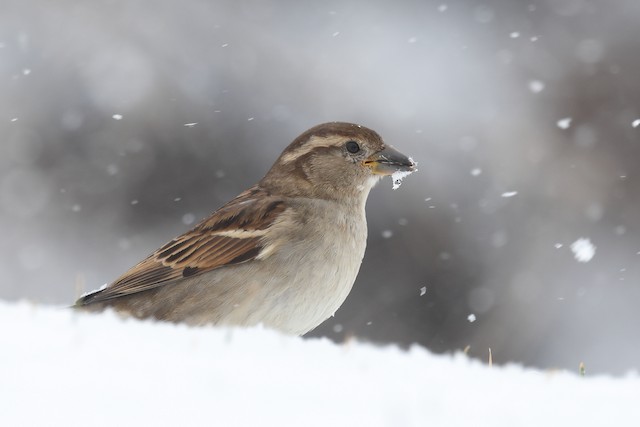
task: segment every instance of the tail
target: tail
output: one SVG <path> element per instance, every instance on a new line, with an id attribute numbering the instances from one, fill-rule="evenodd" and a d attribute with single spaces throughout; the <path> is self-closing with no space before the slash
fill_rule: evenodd
<path id="1" fill-rule="evenodd" d="M 100 288 L 102 289 L 92 291 L 85 294 L 76 300 L 75 304 L 70 307 L 76 309 L 82 309 L 94 311 L 100 310 L 104 308 L 102 303 L 103 299 L 99 297 L 103 291 L 105 287 Z"/>

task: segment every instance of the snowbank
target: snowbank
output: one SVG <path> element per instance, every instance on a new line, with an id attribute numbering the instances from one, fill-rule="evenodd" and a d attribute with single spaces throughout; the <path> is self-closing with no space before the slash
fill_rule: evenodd
<path id="1" fill-rule="evenodd" d="M 167 324 L 122 320 L 112 313 L 97 315 L 75 313 L 67 309 L 0 303 L 0 376 L 0 425 L 96 426 L 101 425 L 186 425 L 221 426 L 250 425 L 301 426 L 443 426 L 640 425 L 640 377 L 633 375 L 621 379 L 580 377 L 572 373 L 532 371 L 515 366 L 489 368 L 462 355 L 438 357 L 419 347 L 406 352 L 394 347 L 380 347 L 354 342 L 339 346 L 327 340 L 292 338 L 264 329 L 191 328 Z"/>

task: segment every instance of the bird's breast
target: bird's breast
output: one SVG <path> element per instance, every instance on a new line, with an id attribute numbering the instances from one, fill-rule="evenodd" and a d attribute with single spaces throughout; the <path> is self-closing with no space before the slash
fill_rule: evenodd
<path id="1" fill-rule="evenodd" d="M 333 314 L 343 303 L 350 291 L 358 273 L 366 248 L 367 227 L 363 209 L 352 209 L 331 203 L 310 201 L 292 205 L 285 213 L 289 218 L 273 225 L 272 233 L 265 239 L 265 253 L 271 253 L 261 261 L 266 271 L 271 271 L 271 277 L 266 277 L 261 287 L 264 294 L 262 310 L 265 324 L 297 334 L 302 334 L 314 328 Z"/>

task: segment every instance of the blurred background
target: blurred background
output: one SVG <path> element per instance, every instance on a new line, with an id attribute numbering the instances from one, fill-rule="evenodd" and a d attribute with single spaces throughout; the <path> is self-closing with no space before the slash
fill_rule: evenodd
<path id="1" fill-rule="evenodd" d="M 531 367 L 573 369 L 583 360 L 589 373 L 623 374 L 640 367 L 640 282 L 640 1 L 573 0 L 309 1 L 139 1 L 5 0 L 0 7 L 0 299 L 66 306 L 82 292 L 100 287 L 262 177 L 283 148 L 304 130 L 323 121 L 354 121 L 377 130 L 386 140 L 419 162 L 419 170 L 393 192 L 388 178 L 374 189 L 368 202 L 369 244 L 360 275 L 344 307 L 310 335 L 405 345 L 417 343 L 439 353 L 467 349 L 471 356 L 485 360 L 491 347 L 494 363 L 518 362 Z"/>

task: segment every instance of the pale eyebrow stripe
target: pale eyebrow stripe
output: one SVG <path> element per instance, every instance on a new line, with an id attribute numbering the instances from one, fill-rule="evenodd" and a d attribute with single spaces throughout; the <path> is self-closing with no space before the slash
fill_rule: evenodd
<path id="1" fill-rule="evenodd" d="M 304 155 L 317 148 L 324 147 L 330 147 L 336 145 L 344 139 L 340 136 L 332 136 L 322 137 L 312 136 L 308 141 L 294 151 L 288 153 L 284 153 L 281 158 L 281 163 L 289 163 Z"/>

